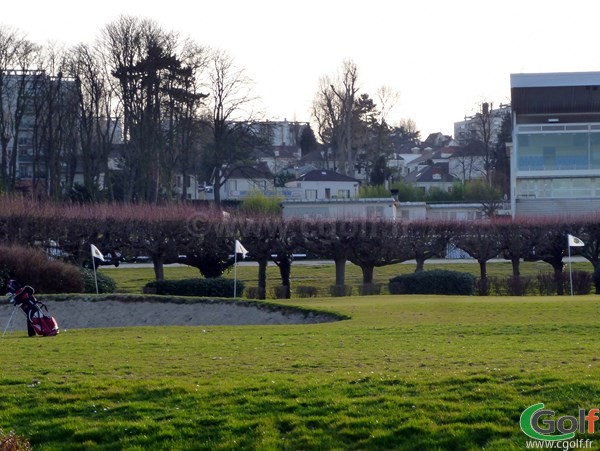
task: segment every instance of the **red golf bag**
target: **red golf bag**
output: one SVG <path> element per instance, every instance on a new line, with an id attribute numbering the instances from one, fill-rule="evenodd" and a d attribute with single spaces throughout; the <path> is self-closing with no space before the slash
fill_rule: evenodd
<path id="1" fill-rule="evenodd" d="M 23 311 L 27 318 L 28 335 L 31 336 L 37 335 L 42 336 L 53 336 L 59 334 L 59 327 L 54 317 L 44 314 L 42 309 L 47 310 L 46 305 L 36 299 L 34 295 L 34 289 L 29 286 L 20 287 L 12 280 L 8 286 L 13 294 L 11 301 Z"/>

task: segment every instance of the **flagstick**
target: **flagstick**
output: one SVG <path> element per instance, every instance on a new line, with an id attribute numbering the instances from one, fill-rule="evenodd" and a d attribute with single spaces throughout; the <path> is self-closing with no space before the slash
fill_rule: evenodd
<path id="1" fill-rule="evenodd" d="M 568 248 L 569 264 L 570 284 L 570 291 L 572 297 L 573 295 L 573 288 L 572 275 L 572 271 L 571 256 L 570 247 L 569 236 L 567 236 L 568 243 Z"/>
<path id="2" fill-rule="evenodd" d="M 237 285 L 237 248 L 234 253 L 234 298 L 236 298 L 236 297 L 237 291 L 236 293 Z"/>
<path id="3" fill-rule="evenodd" d="M 92 256 L 93 267 L 95 282 L 96 294 L 98 295 L 99 293 L 97 279 L 95 263 L 95 259 L 93 255 L 92 253 Z"/>

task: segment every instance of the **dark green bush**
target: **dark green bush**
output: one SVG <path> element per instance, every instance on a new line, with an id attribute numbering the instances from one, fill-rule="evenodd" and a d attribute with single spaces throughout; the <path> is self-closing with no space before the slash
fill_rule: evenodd
<path id="1" fill-rule="evenodd" d="M 145 285 L 145 292 L 154 292 L 160 295 L 192 296 L 229 298 L 234 296 L 234 280 L 222 278 L 212 278 L 208 279 L 191 279 L 175 280 L 153 281 Z M 237 280 L 237 296 L 240 297 L 244 290 L 244 281 Z"/>
<path id="2" fill-rule="evenodd" d="M 100 271 L 97 271 L 96 275 L 97 277 L 98 293 L 114 293 L 116 290 L 116 282 L 111 277 Z M 94 271 L 86 268 L 81 268 L 81 272 L 83 277 L 84 289 L 84 293 L 96 293 L 96 287 L 94 277 Z"/>
<path id="3" fill-rule="evenodd" d="M 390 294 L 431 294 L 454 295 L 472 295 L 475 288 L 475 277 L 468 273 L 459 272 L 444 270 L 431 270 L 402 275 L 390 279 L 389 286 Z"/>
<path id="4" fill-rule="evenodd" d="M 313 286 L 297 286 L 295 290 L 297 296 L 301 298 L 316 297 L 318 292 L 317 288 Z"/>
<path id="5" fill-rule="evenodd" d="M 244 295 L 245 298 L 250 299 L 257 299 L 258 297 L 259 290 L 258 287 L 249 287 L 247 288 L 246 289 Z"/>

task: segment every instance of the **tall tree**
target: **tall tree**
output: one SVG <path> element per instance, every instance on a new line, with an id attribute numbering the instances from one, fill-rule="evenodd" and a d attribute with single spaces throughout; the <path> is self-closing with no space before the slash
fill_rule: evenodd
<path id="1" fill-rule="evenodd" d="M 123 164 L 124 197 L 128 199 L 143 199 L 156 202 L 164 196 L 172 196 L 173 172 L 177 169 L 182 143 L 180 139 L 184 124 L 188 131 L 196 114 L 199 100 L 203 97 L 199 91 L 196 77 L 203 64 L 198 64 L 199 59 L 190 55 L 201 48 L 188 46 L 175 33 L 167 32 L 152 21 L 128 17 L 122 17 L 105 28 L 103 45 L 107 60 L 118 83 L 118 91 L 123 110 L 124 145 Z M 185 142 L 186 152 L 190 142 Z"/>
<path id="2" fill-rule="evenodd" d="M 256 99 L 253 93 L 253 82 L 246 74 L 245 70 L 237 65 L 228 53 L 220 50 L 213 50 L 209 58 L 208 85 L 209 94 L 207 111 L 203 123 L 211 135 L 211 141 L 206 147 L 203 157 L 204 166 L 210 171 L 209 177 L 213 182 L 215 202 L 220 203 L 220 189 L 226 182 L 232 171 L 238 164 L 243 163 L 250 159 L 254 150 L 254 146 L 259 144 L 253 140 L 260 134 L 260 130 L 253 126 L 254 113 L 252 107 Z"/>
<path id="3" fill-rule="evenodd" d="M 39 47 L 32 43 L 20 31 L 10 28 L 0 26 L 0 189 L 14 190 L 17 177 L 17 156 L 19 152 L 24 153 L 30 150 L 27 142 L 19 143 L 19 137 L 22 129 L 25 112 L 32 102 L 32 94 L 35 90 L 34 85 L 37 79 L 36 72 L 32 70 L 39 54 Z M 9 145 L 12 141 L 12 147 L 9 151 Z"/>
<path id="4" fill-rule="evenodd" d="M 83 176 L 83 186 L 86 197 L 92 200 L 98 199 L 99 191 L 104 188 L 108 178 L 108 161 L 111 145 L 113 141 L 119 119 L 119 110 L 108 74 L 96 48 L 82 44 L 71 49 L 67 65 L 67 74 L 75 80 L 78 106 L 78 134 L 80 150 L 80 159 Z"/>
<path id="5" fill-rule="evenodd" d="M 346 175 L 354 176 L 355 154 L 353 146 L 353 113 L 356 95 L 358 91 L 358 68 L 352 60 L 345 60 L 339 72 L 335 77 L 325 76 L 321 78 L 319 87 L 313 103 L 313 116 L 317 123 L 319 136 L 324 144 L 332 149 L 334 161 L 334 170 L 339 170 Z"/>

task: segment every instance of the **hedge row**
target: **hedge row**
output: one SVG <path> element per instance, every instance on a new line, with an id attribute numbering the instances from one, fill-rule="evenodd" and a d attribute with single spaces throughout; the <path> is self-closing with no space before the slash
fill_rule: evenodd
<path id="1" fill-rule="evenodd" d="M 211 279 L 192 279 L 172 280 L 152 281 L 145 285 L 144 292 L 161 295 L 188 296 L 225 298 L 232 298 L 234 295 L 234 279 L 213 278 Z M 242 295 L 245 285 L 243 281 L 238 280 L 235 289 L 239 298 Z"/>
<path id="2" fill-rule="evenodd" d="M 89 244 L 94 244 L 104 253 L 119 254 L 125 259 L 143 255 L 153 259 L 156 279 L 164 278 L 164 263 L 184 263 L 198 268 L 204 275 L 219 276 L 232 264 L 235 241 L 239 239 L 259 265 L 258 275 L 259 295 L 266 295 L 266 267 L 269 260 L 278 259 L 283 286 L 289 283 L 289 259 L 293 253 L 302 253 L 336 261 L 336 270 L 333 294 L 345 294 L 344 266 L 349 261 L 362 268 L 364 285 L 374 284 L 373 272 L 378 267 L 415 259 L 421 269 L 427 259 L 445 256 L 448 250 L 460 249 L 478 261 L 481 271 L 478 292 L 487 295 L 489 286 L 485 266 L 487 261 L 500 256 L 512 261 L 515 275 L 519 273 L 518 262 L 528 259 L 545 261 L 559 274 L 562 270 L 564 257 L 567 253 L 567 235 L 572 234 L 583 240 L 585 246 L 571 249 L 572 253 L 584 256 L 595 267 L 600 266 L 600 221 L 598 216 L 580 216 L 576 218 L 501 220 L 469 222 L 445 221 L 420 221 L 412 222 L 358 219 L 302 220 L 268 216 L 250 217 L 235 214 L 227 215 L 217 210 L 199 210 L 188 204 L 166 205 L 72 205 L 42 204 L 15 198 L 0 198 L 0 243 L 16 243 L 43 247 L 55 246 L 56 255 L 70 259 L 78 265 L 90 259 Z M 556 284 L 557 294 L 564 294 L 564 285 Z"/>
<path id="3" fill-rule="evenodd" d="M 390 279 L 389 288 L 391 294 L 429 294 L 452 295 L 473 295 L 476 281 L 474 276 L 468 273 L 445 270 L 433 270 L 401 275 Z"/>

